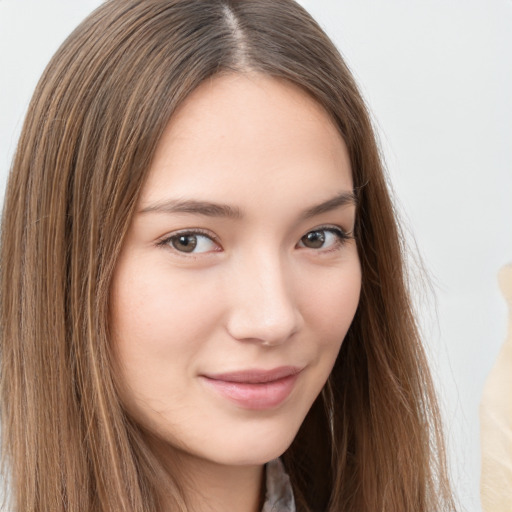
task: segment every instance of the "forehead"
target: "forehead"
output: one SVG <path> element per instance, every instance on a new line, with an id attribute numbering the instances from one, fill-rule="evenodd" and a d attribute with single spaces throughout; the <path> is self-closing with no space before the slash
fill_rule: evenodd
<path id="1" fill-rule="evenodd" d="M 224 201 L 228 198 L 242 200 L 244 192 L 251 196 L 272 196 L 274 192 L 282 194 L 297 187 L 310 190 L 313 200 L 322 200 L 326 194 L 323 189 L 331 189 L 331 194 L 352 189 L 352 178 L 349 158 L 344 141 L 326 111 L 302 89 L 288 82 L 255 73 L 218 75 L 200 85 L 178 109 L 172 117 L 159 143 L 142 196 L 142 204 L 162 200 L 162 194 L 170 194 L 174 197 L 189 197 L 191 193 L 200 199 Z"/>

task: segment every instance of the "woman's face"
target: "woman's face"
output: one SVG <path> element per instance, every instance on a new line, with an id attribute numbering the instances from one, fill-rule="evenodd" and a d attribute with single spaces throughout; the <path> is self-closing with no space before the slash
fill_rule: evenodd
<path id="1" fill-rule="evenodd" d="M 356 216 L 350 164 L 345 143 L 324 110 L 296 86 L 258 74 L 233 74 L 214 77 L 195 90 L 173 116 L 158 146 L 139 204 L 116 267 L 111 294 L 113 344 L 120 367 L 122 399 L 129 413 L 181 454 L 220 464 L 237 465 L 262 464 L 286 451 L 328 377 L 358 305 L 361 279 L 360 264 L 352 232 Z"/>

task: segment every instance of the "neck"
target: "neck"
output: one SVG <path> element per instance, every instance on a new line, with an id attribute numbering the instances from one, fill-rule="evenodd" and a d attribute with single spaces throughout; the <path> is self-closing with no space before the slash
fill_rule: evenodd
<path id="1" fill-rule="evenodd" d="M 191 476 L 186 484 L 185 491 L 191 510 L 195 512 L 224 512 L 228 510 L 239 512 L 260 512 L 263 504 L 264 486 L 264 466 L 226 466 L 198 460 L 194 467 L 189 467 L 188 472 Z"/>
<path id="2" fill-rule="evenodd" d="M 170 473 L 177 482 L 183 493 L 187 507 L 190 512 L 223 512 L 227 510 L 239 512 L 261 512 L 264 500 L 265 486 L 264 478 L 265 476 L 264 465 L 228 465 L 220 464 L 196 457 L 173 449 L 171 453 L 164 449 L 160 449 L 156 453 L 166 453 L 169 458 L 169 464 L 164 463 Z M 161 501 L 164 505 L 161 512 L 171 512 L 164 504 L 169 501 L 162 496 Z"/>

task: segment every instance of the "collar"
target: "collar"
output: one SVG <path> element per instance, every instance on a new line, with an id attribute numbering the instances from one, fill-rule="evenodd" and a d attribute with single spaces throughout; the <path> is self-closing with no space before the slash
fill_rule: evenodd
<path id="1" fill-rule="evenodd" d="M 296 512 L 294 497 L 289 477 L 285 470 L 281 460 L 275 459 L 266 464 L 266 494 L 262 512 Z"/>

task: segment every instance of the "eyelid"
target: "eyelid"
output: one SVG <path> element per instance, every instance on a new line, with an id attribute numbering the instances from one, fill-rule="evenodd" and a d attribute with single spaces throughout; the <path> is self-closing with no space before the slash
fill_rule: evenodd
<path id="1" fill-rule="evenodd" d="M 353 229 L 347 230 L 339 225 L 333 224 L 323 224 L 325 225 L 320 225 L 306 231 L 303 236 L 311 232 L 318 231 L 328 231 L 336 233 L 343 237 L 349 238 L 353 238 Z"/>
<path id="2" fill-rule="evenodd" d="M 156 242 L 156 247 L 168 248 L 173 251 L 173 253 L 186 257 L 196 257 L 200 254 L 208 254 L 212 252 L 219 252 L 217 251 L 209 251 L 202 253 L 187 253 L 179 251 L 173 248 L 171 244 L 171 240 L 176 237 L 186 235 L 191 235 L 196 236 L 198 235 L 207 237 L 211 240 L 222 250 L 222 247 L 218 237 L 210 231 L 199 228 L 186 228 L 171 232 L 158 239 Z"/>
<path id="3" fill-rule="evenodd" d="M 301 237 L 297 243 L 298 246 L 304 237 L 310 233 L 317 231 L 323 231 L 332 233 L 338 238 L 337 243 L 334 247 L 313 249 L 305 246 L 300 247 L 306 249 L 310 249 L 316 252 L 328 252 L 331 250 L 335 250 L 345 244 L 349 240 L 354 239 L 353 230 L 348 231 L 338 225 L 326 224 L 328 225 L 321 225 L 313 228 L 309 230 Z"/>

